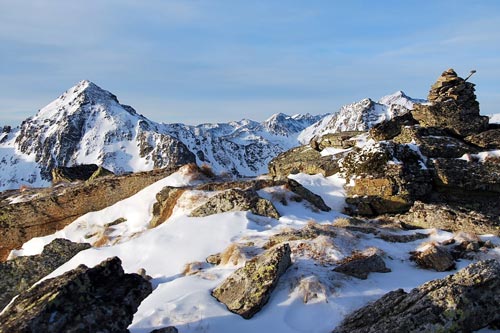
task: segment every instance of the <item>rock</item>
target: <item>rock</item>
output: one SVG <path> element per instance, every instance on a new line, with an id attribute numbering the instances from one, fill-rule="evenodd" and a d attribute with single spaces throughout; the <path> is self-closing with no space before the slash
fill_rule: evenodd
<path id="1" fill-rule="evenodd" d="M 404 114 L 382 122 L 377 124 L 371 128 L 369 132 L 369 136 L 373 139 L 377 141 L 388 140 L 392 139 L 400 134 L 403 127 L 406 126 L 411 126 L 417 124 L 416 120 L 412 116 L 410 112 Z"/>
<path id="2" fill-rule="evenodd" d="M 320 236 L 335 237 L 336 235 L 335 229 L 332 225 L 328 225 L 320 224 L 313 222 L 309 222 L 306 226 L 300 229 L 296 229 L 279 233 L 271 236 L 268 241 L 262 248 L 268 249 L 278 244 L 299 240 L 310 239 L 316 238 Z"/>
<path id="3" fill-rule="evenodd" d="M 76 181 L 82 181 L 93 180 L 99 177 L 107 175 L 113 175 L 112 172 L 102 167 L 100 167 L 94 164 L 90 164 L 88 165 L 80 165 L 69 167 L 61 167 L 55 168 L 51 170 L 52 180 L 52 184 L 64 183 L 68 182 L 69 183 Z"/>
<path id="4" fill-rule="evenodd" d="M 357 252 L 350 256 L 344 259 L 338 263 L 339 265 L 333 271 L 341 273 L 361 279 L 367 279 L 369 273 L 373 272 L 386 273 L 392 271 L 388 268 L 387 268 L 384 261 L 381 257 L 377 252 L 377 249 L 371 248 L 361 252 Z"/>
<path id="5" fill-rule="evenodd" d="M 152 292 L 151 284 L 140 276 L 136 274 L 124 274 L 119 257 L 114 257 L 106 260 L 91 269 L 82 265 L 58 277 L 46 280 L 19 295 L 13 302 L 0 316 L 0 331 L 5 333 L 16 332 L 80 332 L 84 331 L 97 332 L 126 332 L 141 301 Z"/>
<path id="6" fill-rule="evenodd" d="M 348 205 L 346 212 L 367 216 L 408 211 L 415 200 L 426 196 L 432 189 L 430 175 L 420 154 L 409 146 L 384 141 L 372 144 L 368 144 L 362 148 L 354 148 L 340 163 L 342 172 L 351 183 L 346 186 L 347 197 L 345 201 Z"/>
<path id="7" fill-rule="evenodd" d="M 173 326 L 168 326 L 170 327 L 166 327 L 158 329 L 153 330 L 149 333 L 178 333 L 178 329 L 177 328 Z"/>
<path id="8" fill-rule="evenodd" d="M 477 134 L 473 134 L 468 136 L 464 139 L 467 142 L 482 148 L 489 150 L 500 149 L 500 128 L 498 129 L 491 129 Z"/>
<path id="9" fill-rule="evenodd" d="M 352 140 L 352 138 L 363 133 L 365 133 L 361 131 L 346 131 L 344 132 L 330 133 L 323 135 L 320 137 L 314 137 L 309 144 L 314 150 L 321 151 L 325 148 L 329 147 L 341 149 L 346 149 L 355 146 L 357 140 Z"/>
<path id="10" fill-rule="evenodd" d="M 273 205 L 270 201 L 259 197 L 256 191 L 252 190 L 229 189 L 229 190 L 220 193 L 212 197 L 205 203 L 193 210 L 189 216 L 200 217 L 232 211 L 250 211 L 254 214 L 279 219 L 280 216 Z"/>
<path id="11" fill-rule="evenodd" d="M 500 235 L 500 215 L 489 216 L 473 210 L 467 209 L 463 207 L 458 208 L 444 203 L 424 203 L 420 201 L 416 201 L 408 213 L 388 218 L 408 225 L 423 228 L 434 228 L 453 231 L 459 231 L 470 232 L 478 234 L 491 234 Z"/>
<path id="12" fill-rule="evenodd" d="M 378 300 L 362 308 L 347 316 L 339 326 L 332 331 L 334 333 L 403 332 L 473 332 L 500 320 L 500 265 L 495 259 L 474 263 L 454 274 L 441 279 L 430 281 L 412 290 L 408 293 L 401 289 L 390 292 Z"/>
<path id="13" fill-rule="evenodd" d="M 470 160 L 437 158 L 432 160 L 433 173 L 436 185 L 444 190 L 452 191 L 456 189 L 469 192 L 471 191 L 482 192 L 494 192 L 489 195 L 499 196 L 500 190 L 500 158 L 487 159 L 482 162 Z M 488 196 L 488 193 L 483 194 Z"/>
<path id="14" fill-rule="evenodd" d="M 4 254 L 0 261 L 5 260 L 10 250 L 20 247 L 24 243 L 32 238 L 51 234 L 63 228 L 79 217 L 89 212 L 100 210 L 133 195 L 149 185 L 177 171 L 178 167 L 163 169 L 118 176 L 99 178 L 91 182 L 75 184 L 71 184 L 67 186 L 41 190 L 33 192 L 34 196 L 30 200 L 25 202 L 11 203 L 7 201 L 0 202 L 0 253 Z"/>
<path id="15" fill-rule="evenodd" d="M 417 144 L 420 152 L 427 157 L 432 158 L 440 157 L 443 158 L 458 158 L 467 153 L 475 153 L 479 151 L 477 149 L 456 138 L 448 136 L 445 132 L 439 129 L 414 126 L 412 127 L 406 127 L 402 128 L 401 133 L 393 139 L 395 143 L 404 144 Z"/>
<path id="16" fill-rule="evenodd" d="M 219 265 L 221 262 L 221 254 L 219 253 L 211 255 L 210 255 L 206 258 L 206 262 L 210 264 L 217 265 Z"/>
<path id="17" fill-rule="evenodd" d="M 342 155 L 326 156 L 322 156 L 319 152 L 308 145 L 297 147 L 280 154 L 269 162 L 268 167 L 270 175 L 275 179 L 286 179 L 291 174 L 303 173 L 308 174 L 316 174 L 320 173 L 326 177 L 334 174 L 339 171 L 339 167 L 337 161 Z"/>
<path id="18" fill-rule="evenodd" d="M 378 238 L 382 239 L 387 242 L 398 243 L 406 243 L 424 239 L 430 237 L 426 234 L 416 232 L 415 234 L 403 235 L 394 234 L 382 233 L 376 236 Z"/>
<path id="19" fill-rule="evenodd" d="M 324 201 L 319 195 L 315 194 L 306 188 L 296 181 L 292 179 L 288 179 L 286 185 L 288 189 L 301 197 L 309 202 L 317 208 L 322 211 L 328 212 L 332 209 L 326 205 Z"/>
<path id="20" fill-rule="evenodd" d="M 240 268 L 233 273 L 220 285 L 212 291 L 212 295 L 220 302 L 226 305 L 229 311 L 238 314 L 244 318 L 249 319 L 258 312 L 267 302 L 279 279 L 285 272 L 291 264 L 291 260 L 290 256 L 291 252 L 289 245 L 286 243 L 268 250 L 261 255 L 252 259 L 246 263 L 244 267 Z"/>
<path id="21" fill-rule="evenodd" d="M 467 82 L 461 78 L 450 68 L 442 74 L 431 88 L 428 99 L 431 105 L 415 104 L 411 114 L 419 123 L 422 127 L 435 127 L 444 128 L 456 135 L 463 137 L 476 133 L 482 132 L 488 128 L 489 117 L 479 115 L 479 104 L 474 93 L 474 84 Z"/>
<path id="22" fill-rule="evenodd" d="M 166 221 L 171 215 L 179 197 L 183 194 L 185 190 L 183 189 L 167 186 L 160 191 L 156 195 L 156 201 L 153 206 L 153 215 L 151 220 L 149 223 L 150 228 L 154 228 Z"/>
<path id="23" fill-rule="evenodd" d="M 455 263 L 451 254 L 444 248 L 431 244 L 421 251 L 412 252 L 410 259 L 415 261 L 417 264 L 419 266 L 426 269 L 432 269 L 439 272 L 451 270 L 455 268 Z"/>
<path id="24" fill-rule="evenodd" d="M 65 239 L 56 239 L 44 247 L 41 255 L 18 257 L 8 261 L 0 263 L 0 311 L 7 305 L 14 296 L 26 290 L 33 284 L 66 262 L 79 252 L 91 247 L 89 243 L 74 243 Z"/>
<path id="25" fill-rule="evenodd" d="M 268 187 L 283 185 L 285 184 L 285 181 L 277 181 L 270 179 L 252 179 L 248 180 L 242 180 L 219 182 L 211 182 L 202 184 L 195 187 L 196 190 L 205 191 L 219 191 L 237 188 L 244 190 L 251 189 L 257 191 L 263 188 Z"/>

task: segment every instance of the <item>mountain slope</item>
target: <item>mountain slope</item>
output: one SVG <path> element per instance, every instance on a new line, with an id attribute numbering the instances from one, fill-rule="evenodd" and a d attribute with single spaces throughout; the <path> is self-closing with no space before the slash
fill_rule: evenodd
<path id="1" fill-rule="evenodd" d="M 268 162 L 280 153 L 297 146 L 302 142 L 307 142 L 314 136 L 337 131 L 354 130 L 365 130 L 378 122 L 404 112 L 419 100 L 414 100 L 399 92 L 384 97 L 377 103 L 367 99 L 342 107 L 337 113 L 330 115 L 289 115 L 277 113 L 261 123 L 247 119 L 226 123 L 193 125 L 156 123 L 137 113 L 132 107 L 120 104 L 116 96 L 91 82 L 83 80 L 14 129 L 5 128 L 0 135 L 0 190 L 16 188 L 24 185 L 37 187 L 50 185 L 51 170 L 55 167 L 83 164 L 97 164 L 117 173 L 145 171 L 170 165 L 188 163 L 209 164 L 216 173 L 227 173 L 234 176 L 254 176 L 267 172 Z"/>
<path id="2" fill-rule="evenodd" d="M 358 102 L 342 106 L 338 112 L 325 117 L 320 121 L 305 129 L 298 137 L 299 141 L 303 144 L 308 143 L 313 137 L 331 133 L 347 131 L 366 131 L 374 125 L 383 121 L 404 113 L 412 109 L 414 103 L 424 103 L 426 100 L 418 99 L 413 99 L 409 97 L 400 90 L 392 94 L 382 97 L 377 103 L 369 98 L 366 98 Z"/>

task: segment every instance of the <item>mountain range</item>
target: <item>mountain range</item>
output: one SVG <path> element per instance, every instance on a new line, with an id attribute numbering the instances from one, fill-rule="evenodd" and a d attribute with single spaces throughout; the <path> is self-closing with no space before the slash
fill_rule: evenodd
<path id="1" fill-rule="evenodd" d="M 51 180 L 51 170 L 56 167 L 84 164 L 97 164 L 117 173 L 145 171 L 172 165 L 179 165 L 194 162 L 199 165 L 207 164 L 217 173 L 226 173 L 239 177 L 250 177 L 266 173 L 268 162 L 280 153 L 325 133 L 354 130 L 366 130 L 375 124 L 411 109 L 414 103 L 426 102 L 408 97 L 402 91 L 383 97 L 377 102 L 368 98 L 342 107 L 337 113 L 323 115 L 299 114 L 290 116 L 282 113 L 275 114 L 263 122 L 245 119 L 226 123 L 191 125 L 158 123 L 148 119 L 134 110 L 131 106 L 120 104 L 116 96 L 87 80 L 83 80 L 43 108 L 35 115 L 25 120 L 16 128 L 4 127 L 0 136 L 0 190 L 17 188 L 21 186 L 40 187 L 49 185 Z"/>

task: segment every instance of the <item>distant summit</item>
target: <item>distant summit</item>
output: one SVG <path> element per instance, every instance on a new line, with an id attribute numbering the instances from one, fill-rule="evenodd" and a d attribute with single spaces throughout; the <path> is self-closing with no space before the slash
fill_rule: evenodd
<path id="1" fill-rule="evenodd" d="M 227 173 L 236 177 L 253 176 L 267 172 L 267 163 L 279 154 L 323 133 L 351 130 L 365 130 L 383 120 L 407 111 L 417 100 L 411 99 L 400 91 L 382 98 L 378 103 L 368 99 L 342 107 L 338 112 L 331 115 L 296 114 L 292 116 L 277 112 L 262 123 L 247 119 L 225 123 L 192 125 L 160 123 L 153 122 L 137 112 L 130 106 L 121 104 L 115 95 L 88 80 L 82 80 L 46 106 L 33 116 L 23 121 L 19 127 L 1 131 L 0 140 L 0 190 L 18 187 L 22 185 L 35 186 L 47 186 L 51 180 L 51 169 L 86 164 L 95 164 L 116 173 L 144 171 L 180 164 L 193 163 L 210 165 L 216 173 Z"/>

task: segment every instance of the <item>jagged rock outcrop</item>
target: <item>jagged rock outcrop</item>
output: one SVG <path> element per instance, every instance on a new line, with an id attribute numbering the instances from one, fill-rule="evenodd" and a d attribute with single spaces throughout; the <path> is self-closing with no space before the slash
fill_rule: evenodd
<path id="1" fill-rule="evenodd" d="M 401 129 L 400 134 L 393 138 L 394 142 L 402 144 L 416 144 L 423 155 L 428 158 L 458 158 L 467 153 L 476 153 L 478 150 L 459 139 L 447 135 L 443 130 L 436 128 L 428 128 L 416 126 L 406 126 Z"/>
<path id="2" fill-rule="evenodd" d="M 41 255 L 18 257 L 8 261 L 0 263 L 0 311 L 7 305 L 14 296 L 26 290 L 36 282 L 66 262 L 79 252 L 91 247 L 89 243 L 74 243 L 65 239 L 56 239 L 44 247 Z"/>
<path id="3" fill-rule="evenodd" d="M 417 264 L 419 266 L 426 269 L 432 269 L 439 272 L 451 270 L 455 268 L 455 263 L 453 258 L 446 248 L 433 244 L 429 244 L 424 250 L 411 253 L 411 260 L 414 260 Z"/>
<path id="4" fill-rule="evenodd" d="M 429 171 L 426 167 L 421 155 L 410 146 L 398 144 L 391 142 L 379 142 L 374 144 L 369 144 L 362 148 L 354 148 L 341 162 L 341 170 L 345 175 L 347 179 L 352 179 L 352 184 L 346 185 L 348 211 L 362 215 L 376 215 L 406 211 L 410 208 L 414 201 L 427 195 L 432 188 Z"/>
<path id="5" fill-rule="evenodd" d="M 115 257 L 106 260 L 91 269 L 82 265 L 58 277 L 46 280 L 19 295 L 13 302 L 0 316 L 0 331 L 5 333 L 22 332 L 76 332 L 80 331 L 105 332 L 126 332 L 141 301 L 152 292 L 152 285 L 138 274 L 125 274 L 122 268 L 120 259 Z"/>
<path id="6" fill-rule="evenodd" d="M 486 131 L 468 136 L 464 140 L 467 142 L 484 149 L 487 150 L 500 149 L 500 129 L 491 129 Z"/>
<path id="7" fill-rule="evenodd" d="M 410 112 L 408 112 L 402 115 L 394 117 L 392 119 L 384 121 L 375 125 L 371 128 L 369 132 L 369 136 L 373 139 L 377 141 L 388 140 L 392 139 L 401 133 L 402 128 L 406 126 L 411 126 L 417 124 L 417 121 L 413 117 Z"/>
<path id="8" fill-rule="evenodd" d="M 229 189 L 213 196 L 205 203 L 193 210 L 189 216 L 200 217 L 227 212 L 232 211 L 249 211 L 257 215 L 265 216 L 277 219 L 281 216 L 279 214 L 273 205 L 269 200 L 259 197 L 256 191 L 252 190 Z"/>
<path id="9" fill-rule="evenodd" d="M 390 292 L 378 300 L 362 308 L 347 316 L 339 326 L 333 330 L 333 333 L 408 332 L 469 332 L 476 331 L 500 320 L 500 263 L 494 260 L 476 262 L 454 274 L 441 279 L 430 281 L 414 289 L 408 293 L 401 289 Z"/>
<path id="10" fill-rule="evenodd" d="M 489 117 L 479 115 L 479 104 L 476 99 L 474 91 L 474 84 L 470 82 L 466 82 L 463 78 L 459 77 L 453 69 L 448 69 L 441 74 L 437 81 L 431 88 L 428 98 L 430 105 L 416 104 L 411 112 L 413 116 L 419 123 L 422 127 L 437 127 L 446 129 L 451 133 L 462 137 L 481 132 L 488 128 Z"/>
<path id="11" fill-rule="evenodd" d="M 212 291 L 212 295 L 220 302 L 226 305 L 229 311 L 236 313 L 246 319 L 250 319 L 254 315 L 266 304 L 279 279 L 285 272 L 291 264 L 291 250 L 289 245 L 285 243 L 270 249 L 261 255 L 246 262 L 245 266 L 237 270 L 233 273 L 220 285 Z"/>
<path id="12" fill-rule="evenodd" d="M 71 186 L 40 191 L 37 196 L 28 201 L 15 203 L 0 202 L 0 254 L 4 254 L 0 259 L 4 261 L 10 250 L 20 247 L 25 242 L 32 238 L 51 234 L 67 225 L 82 215 L 92 211 L 98 211 L 119 201 L 129 197 L 151 184 L 177 171 L 178 167 L 111 177 L 99 178 L 92 182 L 76 184 Z"/>
<path id="13" fill-rule="evenodd" d="M 347 131 L 345 132 L 331 133 L 323 135 L 319 137 L 314 137 L 309 143 L 312 148 L 318 151 L 322 151 L 324 149 L 329 147 L 341 149 L 346 149 L 355 146 L 356 142 L 357 141 L 352 138 L 365 132 L 361 131 Z"/>
<path id="14" fill-rule="evenodd" d="M 361 279 L 367 279 L 370 272 L 388 273 L 392 271 L 388 268 L 387 268 L 383 259 L 378 253 L 377 249 L 373 248 L 370 248 L 362 252 L 358 252 L 340 261 L 334 271 Z"/>
<path id="15" fill-rule="evenodd" d="M 171 215 L 179 197 L 184 193 L 185 189 L 167 186 L 160 191 L 156 195 L 156 201 L 153 206 L 152 217 L 151 221 L 149 223 L 150 228 L 154 228 L 166 221 Z"/>
<path id="16" fill-rule="evenodd" d="M 314 239 L 320 236 L 326 236 L 332 238 L 336 236 L 336 229 L 331 225 L 327 225 L 310 222 L 304 227 L 300 229 L 296 229 L 288 231 L 281 232 L 277 234 L 271 236 L 266 244 L 264 244 L 263 248 L 267 249 L 271 248 L 276 245 L 279 244 L 300 240 Z"/>
<path id="17" fill-rule="evenodd" d="M 100 177 L 109 175 L 113 175 L 113 173 L 105 168 L 97 166 L 96 164 L 86 164 L 82 165 L 78 165 L 71 167 L 61 167 L 55 168 L 51 170 L 52 182 L 54 184 L 66 182 L 82 181 L 93 180 Z"/>
<path id="18" fill-rule="evenodd" d="M 303 173 L 308 174 L 316 174 L 320 173 L 326 176 L 333 175 L 339 171 L 338 160 L 341 156 L 321 156 L 320 152 L 307 145 L 296 147 L 279 155 L 270 161 L 268 165 L 269 173 L 274 179 L 286 179 L 291 174 Z"/>
<path id="19" fill-rule="evenodd" d="M 226 190 L 234 188 L 238 188 L 243 190 L 252 189 L 257 191 L 266 187 L 278 186 L 285 184 L 285 181 L 277 181 L 270 179 L 251 179 L 249 180 L 241 180 L 218 182 L 212 182 L 206 183 L 196 186 L 195 190 L 208 191 L 219 191 Z"/>
<path id="20" fill-rule="evenodd" d="M 417 200 L 406 214 L 398 215 L 391 217 L 383 217 L 383 219 L 387 219 L 402 223 L 409 226 L 424 228 L 434 228 L 455 231 L 459 231 L 470 232 L 478 234 L 493 234 L 500 235 L 500 214 L 498 205 L 491 204 L 494 211 L 490 216 L 464 207 L 455 207 L 445 203 L 425 203 Z"/>
<path id="21" fill-rule="evenodd" d="M 436 185 L 445 190 L 451 190 L 456 189 L 464 191 L 481 191 L 484 195 L 488 195 L 488 192 L 497 197 L 500 192 L 500 158 L 487 159 L 482 162 L 472 160 L 436 158 L 432 160 L 432 164 Z"/>

